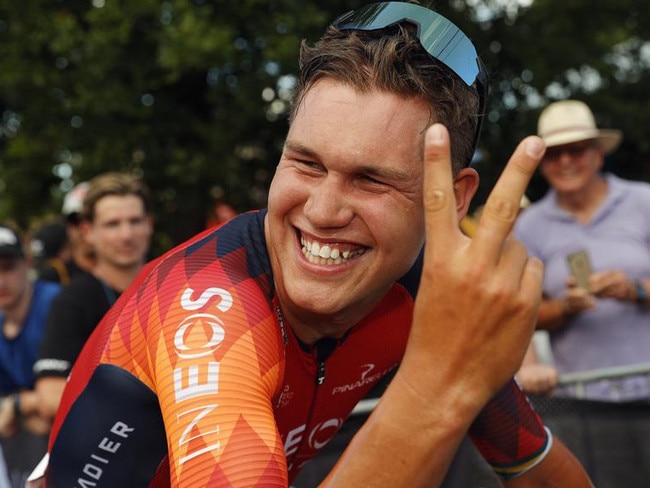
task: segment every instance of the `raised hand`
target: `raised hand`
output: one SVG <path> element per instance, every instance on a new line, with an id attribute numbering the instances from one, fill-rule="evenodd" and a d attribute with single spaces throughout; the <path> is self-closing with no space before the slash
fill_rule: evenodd
<path id="1" fill-rule="evenodd" d="M 518 369 L 533 333 L 536 316 L 541 299 L 543 267 L 539 260 L 528 257 L 524 246 L 510 238 L 511 230 L 519 212 L 520 200 L 544 151 L 543 141 L 536 137 L 528 137 L 518 146 L 494 188 L 487 201 L 474 238 L 469 239 L 459 230 L 450 158 L 448 131 L 437 123 L 428 130 L 425 145 L 424 201 L 426 225 L 426 244 L 422 277 L 415 307 L 412 329 L 405 357 L 398 375 L 423 395 L 436 395 L 427 388 L 439 385 L 442 378 L 476 408 L 480 408 Z"/>
<path id="2" fill-rule="evenodd" d="M 467 238 L 459 229 L 450 158 L 448 132 L 442 125 L 434 125 L 427 133 L 425 145 L 424 201 L 426 225 L 426 244 L 422 277 L 415 305 L 413 322 L 404 358 L 395 376 L 370 417 L 351 442 L 336 467 L 321 486 L 357 486 L 368 482 L 377 487 L 392 486 L 428 487 L 439 486 L 458 446 L 478 413 L 492 396 L 514 375 L 531 340 L 542 291 L 543 265 L 538 259 L 528 258 L 523 246 L 509 238 L 522 195 L 543 153 L 543 142 L 537 137 L 526 138 L 516 150 L 489 198 L 474 239 Z M 523 475 L 508 482 L 507 486 L 591 487 L 588 477 L 561 442 L 556 441 L 544 462 Z"/>

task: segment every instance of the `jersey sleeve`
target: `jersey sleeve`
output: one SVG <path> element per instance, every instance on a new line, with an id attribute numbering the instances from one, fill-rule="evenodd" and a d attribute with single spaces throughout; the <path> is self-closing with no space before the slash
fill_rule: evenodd
<path id="1" fill-rule="evenodd" d="M 256 288 L 253 280 L 233 284 L 221 274 L 200 273 L 185 281 L 186 272 L 176 270 L 163 277 L 155 274 L 137 301 L 137 312 L 132 315 L 131 324 L 124 324 L 113 333 L 109 350 L 124 350 L 126 338 L 131 349 L 130 358 L 135 363 L 127 367 L 137 373 L 157 395 L 167 435 L 171 487 L 197 486 L 228 487 L 262 486 L 287 488 L 288 482 L 285 455 L 274 417 L 273 402 L 284 367 L 284 353 L 276 324 L 266 299 Z M 138 344 L 147 344 L 140 350 Z"/>
<path id="2" fill-rule="evenodd" d="M 511 380 L 508 384 L 499 391 L 484 408 L 471 426 L 469 433 L 472 441 L 485 459 L 492 467 L 496 474 L 505 479 L 513 478 L 526 472 L 541 462 L 549 451 L 552 444 L 552 437 L 549 430 L 545 428 L 540 417 L 534 410 L 528 399 L 515 381 Z"/>

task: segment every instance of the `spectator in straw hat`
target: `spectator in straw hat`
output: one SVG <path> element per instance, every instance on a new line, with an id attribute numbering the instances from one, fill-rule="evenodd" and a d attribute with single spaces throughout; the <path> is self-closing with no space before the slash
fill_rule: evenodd
<path id="1" fill-rule="evenodd" d="M 591 109 L 582 101 L 566 100 L 550 104 L 539 116 L 538 133 L 546 143 L 547 149 L 540 166 L 541 174 L 551 187 L 545 196 L 521 214 L 514 233 L 527 247 L 528 252 L 545 263 L 543 298 L 538 317 L 538 328 L 548 330 L 555 366 L 561 374 L 598 370 L 602 368 L 624 367 L 648 362 L 650 347 L 650 204 L 650 184 L 628 181 L 603 171 L 605 157 L 619 146 L 623 134 L 617 130 L 598 129 Z M 650 400 L 650 373 L 630 375 L 590 382 L 584 385 L 585 399 L 619 404 Z M 602 425 L 594 427 L 594 442 L 614 459 L 617 449 L 627 450 L 643 436 L 650 437 L 650 422 L 644 419 L 641 423 L 626 422 L 619 430 L 621 445 L 602 434 Z M 568 263 L 568 256 L 583 250 L 583 268 L 592 273 L 582 285 L 574 276 Z M 577 386 L 565 386 L 555 389 L 555 395 L 574 398 L 578 395 Z M 619 477 L 617 486 L 642 486 L 650 479 L 650 469 L 646 469 L 641 482 L 624 483 Z M 631 476 L 644 462 L 631 456 L 632 465 L 626 470 Z M 614 462 L 595 462 L 601 476 Z M 596 472 L 594 480 L 598 486 L 608 486 Z"/>

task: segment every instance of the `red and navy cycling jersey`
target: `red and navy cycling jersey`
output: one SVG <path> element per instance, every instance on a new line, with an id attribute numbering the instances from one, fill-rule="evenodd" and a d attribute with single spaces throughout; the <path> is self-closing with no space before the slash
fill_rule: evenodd
<path id="1" fill-rule="evenodd" d="M 356 405 L 377 383 L 397 367 L 406 347 L 418 277 L 417 267 L 390 290 L 376 308 L 340 340 L 323 340 L 310 348 L 298 341 L 277 310 L 271 269 L 264 236 L 264 210 L 242 214 L 221 227 L 203 233 L 163 256 L 147 267 L 103 319 L 84 348 L 71 373 L 50 438 L 47 487 L 191 487 L 288 486 L 302 466 L 331 439 Z M 548 446 L 549 436 L 514 381 L 489 403 L 471 430 L 474 442 L 501 474 L 515 473 L 538 460 Z"/>

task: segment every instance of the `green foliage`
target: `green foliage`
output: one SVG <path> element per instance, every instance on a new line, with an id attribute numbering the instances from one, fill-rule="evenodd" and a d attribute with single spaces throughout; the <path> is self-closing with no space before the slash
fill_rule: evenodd
<path id="1" fill-rule="evenodd" d="M 241 0 L 232 3 L 221 0 L 4 0 L 0 5 L 0 111 L 0 218 L 12 218 L 26 227 L 34 218 L 59 210 L 64 190 L 103 171 L 122 169 L 140 173 L 155 192 L 158 252 L 202 229 L 216 198 L 224 198 L 240 210 L 262 206 L 287 126 L 282 110 L 288 105 L 277 84 L 297 71 L 297 53 L 301 39 L 315 40 L 336 15 L 366 2 L 337 0 L 328 2 Z M 430 2 L 439 11 L 453 20 L 473 38 L 492 75 L 490 106 L 482 144 L 487 158 L 479 164 L 483 180 L 479 203 L 520 137 L 535 131 L 535 120 L 542 105 L 551 99 L 570 96 L 584 99 L 592 105 L 602 125 L 624 129 L 627 141 L 617 157 L 624 158 L 620 173 L 648 179 L 648 142 L 644 132 L 650 121 L 647 41 L 650 4 L 644 0 L 608 0 L 597 5 L 585 0 L 535 0 L 530 7 L 515 7 L 516 3 L 493 0 Z M 595 88 L 584 82 L 594 79 L 595 72 L 600 84 Z"/>
<path id="2" fill-rule="evenodd" d="M 102 171 L 120 169 L 140 172 L 155 192 L 158 225 L 177 242 L 203 227 L 214 196 L 222 194 L 240 209 L 264 205 L 264 194 L 286 126 L 284 120 L 267 121 L 263 88 L 274 88 L 278 77 L 294 72 L 299 39 L 313 25 L 321 26 L 329 16 L 316 8 L 290 1 L 269 3 L 250 0 L 237 2 L 143 1 L 72 2 L 31 1 L 6 3 L 0 10 L 0 56 L 11 69 L 0 72 L 0 103 L 4 113 L 5 127 L 0 175 L 6 186 L 0 195 L 6 213 L 25 225 L 32 218 L 59 207 L 63 190 Z"/>
<path id="3" fill-rule="evenodd" d="M 625 136 L 623 146 L 608 160 L 607 169 L 625 177 L 650 181 L 650 143 L 644 134 L 650 123 L 649 101 L 650 87 L 647 82 L 650 72 L 650 26 L 641 20 L 650 18 L 650 3 L 644 0 L 607 0 L 596 3 L 586 0 L 532 0 L 529 7 L 522 7 L 523 2 L 495 0 L 473 0 L 471 16 L 479 12 L 478 21 L 465 27 L 472 35 L 491 74 L 490 114 L 481 140 L 488 158 L 478 165 L 483 183 L 474 205 L 482 203 L 503 165 L 520 139 L 535 132 L 537 118 L 542 108 L 549 102 L 566 98 L 582 99 L 591 106 L 600 127 L 622 129 Z M 529 194 L 534 200 L 547 189 L 538 177 L 531 186 Z"/>

